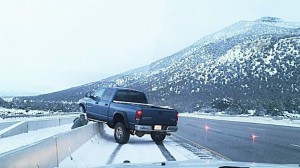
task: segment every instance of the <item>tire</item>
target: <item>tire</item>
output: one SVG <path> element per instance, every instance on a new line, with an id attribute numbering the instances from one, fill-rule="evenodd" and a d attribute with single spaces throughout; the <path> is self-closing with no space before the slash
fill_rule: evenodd
<path id="1" fill-rule="evenodd" d="M 161 143 L 165 138 L 166 137 L 166 133 L 154 132 L 152 132 L 151 135 L 152 140 L 157 143 Z"/>
<path id="2" fill-rule="evenodd" d="M 85 108 L 84 109 L 83 105 L 81 105 L 79 106 L 80 112 L 85 113 L 86 113 Z"/>
<path id="3" fill-rule="evenodd" d="M 114 133 L 114 137 L 116 142 L 120 144 L 126 144 L 128 142 L 130 135 L 130 133 L 128 129 L 126 128 L 125 127 L 123 123 L 124 122 L 118 122 L 115 126 Z"/>

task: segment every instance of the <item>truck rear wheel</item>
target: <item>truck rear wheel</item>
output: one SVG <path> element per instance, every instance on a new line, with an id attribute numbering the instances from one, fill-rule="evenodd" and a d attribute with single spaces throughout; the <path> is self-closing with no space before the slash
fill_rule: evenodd
<path id="1" fill-rule="evenodd" d="M 118 122 L 115 126 L 114 133 L 114 137 L 116 142 L 120 144 L 126 144 L 128 142 L 130 135 L 130 133 L 128 129 L 126 128 L 125 127 L 123 123 L 122 122 Z"/>
<path id="2" fill-rule="evenodd" d="M 166 133 L 156 132 L 152 132 L 151 135 L 152 140 L 157 143 L 158 143 L 162 142 L 165 138 L 166 137 Z"/>

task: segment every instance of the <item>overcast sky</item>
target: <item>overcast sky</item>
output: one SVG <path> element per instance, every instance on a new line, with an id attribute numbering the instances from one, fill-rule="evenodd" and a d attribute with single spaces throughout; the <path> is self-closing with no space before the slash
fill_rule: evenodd
<path id="1" fill-rule="evenodd" d="M 0 89 L 0 95 L 21 92 L 48 93 L 96 81 L 135 68 L 150 64 L 152 62 L 175 53 L 193 43 L 206 35 L 215 32 L 240 20 L 255 20 L 264 16 L 279 17 L 287 21 L 300 21 L 300 0 L 294 0 L 171 0 L 48 0 L 0 0 L 0 70 L 1 74 Z"/>

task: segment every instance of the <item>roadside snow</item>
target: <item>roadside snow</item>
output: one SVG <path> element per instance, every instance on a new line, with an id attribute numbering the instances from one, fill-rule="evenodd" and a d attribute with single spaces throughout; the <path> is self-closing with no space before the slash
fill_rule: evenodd
<path id="1" fill-rule="evenodd" d="M 67 124 L 65 125 L 37 130 L 33 131 L 29 131 L 28 133 L 25 133 L 17 135 L 4 138 L 0 138 L 0 154 L 6 152 L 10 151 L 14 149 L 28 145 L 50 137 L 67 131 L 71 130 L 71 128 L 72 124 Z"/>
<path id="2" fill-rule="evenodd" d="M 164 144 L 166 148 L 176 159 L 176 161 L 181 161 L 188 160 L 199 159 L 199 157 L 183 147 L 177 143 L 173 141 L 168 138 L 167 137 L 164 141 Z"/>
<path id="3" fill-rule="evenodd" d="M 118 144 L 114 143 L 109 143 L 109 141 L 104 140 L 100 137 L 97 134 L 77 150 L 69 157 L 66 158 L 66 159 L 59 163 L 59 167 L 75 167 L 73 168 L 80 167 L 94 167 L 98 166 L 105 165 L 110 156 L 110 153 L 116 148 Z"/>
<path id="4" fill-rule="evenodd" d="M 114 139 L 113 134 L 113 130 L 106 127 L 105 130 L 106 134 L 102 135 L 96 135 L 74 152 L 71 156 L 60 162 L 59 167 L 96 167 L 103 166 L 111 164 L 123 163 L 126 159 L 132 163 L 142 163 L 161 162 L 165 162 L 166 160 L 157 146 L 152 140 L 148 134 L 140 138 L 135 136 L 131 136 L 129 141 L 127 144 L 121 145 L 117 144 Z M 198 157 L 189 151 L 167 137 L 164 143 L 166 148 L 178 162 L 179 161 L 194 159 L 197 159 Z"/>
<path id="5" fill-rule="evenodd" d="M 59 165 L 59 167 L 95 167 L 104 166 L 108 164 L 123 163 L 123 161 L 128 160 L 132 163 L 157 162 L 167 161 L 166 160 L 154 142 L 146 136 L 141 138 L 131 137 L 128 143 L 120 146 L 114 141 L 113 137 L 109 136 L 108 139 L 103 138 L 98 135 L 96 135 L 77 150 L 69 157 L 62 161 Z M 117 148 L 120 148 L 118 152 Z M 115 155 L 112 154 L 115 152 Z"/>
<path id="6" fill-rule="evenodd" d="M 272 118 L 268 116 L 269 117 L 257 116 L 230 116 L 222 114 L 220 115 L 214 115 L 207 113 L 196 112 L 194 113 L 180 113 L 179 116 L 186 117 L 191 117 L 208 119 L 219 120 L 233 121 L 240 122 L 246 122 L 253 123 L 266 124 L 283 126 L 300 127 L 300 118 L 298 119 L 291 119 L 280 117 L 274 117 Z"/>

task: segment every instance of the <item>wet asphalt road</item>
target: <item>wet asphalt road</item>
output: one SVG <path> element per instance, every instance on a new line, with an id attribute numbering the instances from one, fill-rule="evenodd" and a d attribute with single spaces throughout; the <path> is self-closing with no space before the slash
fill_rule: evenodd
<path id="1" fill-rule="evenodd" d="M 228 158 L 233 161 L 255 162 L 260 163 L 269 163 L 292 164 L 300 164 L 300 128 L 270 125 L 239 122 L 215 120 L 184 117 L 180 117 L 178 125 L 180 129 L 174 134 L 176 135 L 213 151 Z"/>

